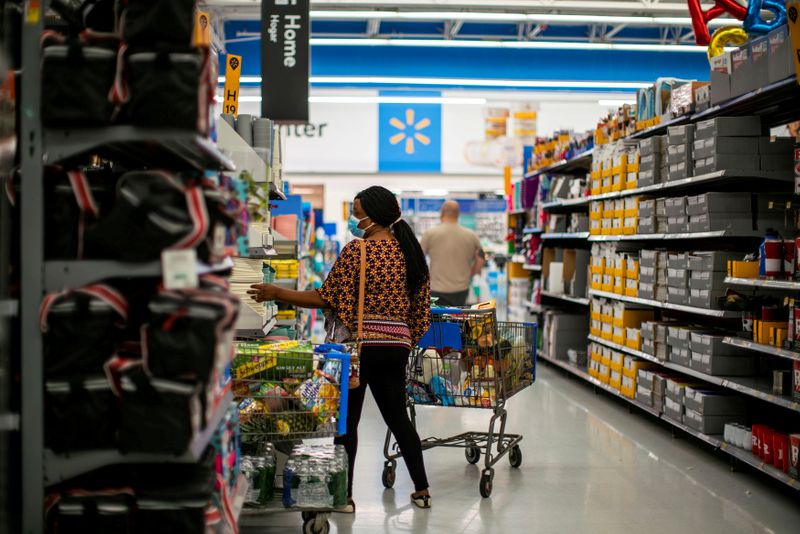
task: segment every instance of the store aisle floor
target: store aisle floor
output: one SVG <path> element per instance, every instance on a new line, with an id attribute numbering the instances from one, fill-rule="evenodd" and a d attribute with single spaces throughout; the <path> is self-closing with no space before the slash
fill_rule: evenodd
<path id="1" fill-rule="evenodd" d="M 398 480 L 393 490 L 385 491 L 381 483 L 382 451 L 385 428 L 373 402 L 369 398 L 361 426 L 355 497 L 359 509 L 356 516 L 333 516 L 335 533 L 439 533 L 450 532 L 617 533 L 624 528 L 627 532 L 668 533 L 796 532 L 800 521 L 800 498 L 749 472 L 732 473 L 724 456 L 713 454 L 690 438 L 671 439 L 669 430 L 645 414 L 629 414 L 627 407 L 546 366 L 542 366 L 536 386 L 513 398 L 509 404 L 509 431 L 523 433 L 523 464 L 520 470 L 512 470 L 505 459 L 497 465 L 493 496 L 483 500 L 478 493 L 479 468 L 466 463 L 462 450 L 436 449 L 425 454 L 434 502 L 432 511 L 417 510 L 409 503 L 410 481 L 404 466 L 398 465 Z M 419 428 L 422 436 L 456 434 L 462 429 L 479 430 L 488 425 L 489 411 L 434 408 L 419 408 Z M 274 526 L 243 529 L 243 534 L 301 532 L 299 514 L 283 514 L 264 518 Z"/>

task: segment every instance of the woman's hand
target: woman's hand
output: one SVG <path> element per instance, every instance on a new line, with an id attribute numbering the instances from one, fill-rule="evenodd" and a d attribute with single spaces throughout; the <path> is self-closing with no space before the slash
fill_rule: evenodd
<path id="1" fill-rule="evenodd" d="M 252 299 L 259 303 L 267 301 L 273 301 L 278 299 L 278 293 L 279 289 L 277 286 L 270 284 L 253 284 L 248 292 Z"/>

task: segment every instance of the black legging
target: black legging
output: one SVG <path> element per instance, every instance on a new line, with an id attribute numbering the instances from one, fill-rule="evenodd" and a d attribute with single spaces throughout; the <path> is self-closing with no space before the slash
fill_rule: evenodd
<path id="1" fill-rule="evenodd" d="M 348 495 L 352 497 L 353 476 L 358 442 L 357 430 L 360 419 L 367 386 L 368 384 L 384 420 L 395 437 L 417 492 L 428 488 L 420 439 L 409 418 L 406 406 L 406 369 L 408 365 L 410 350 L 400 347 L 372 347 L 362 348 L 360 363 L 360 387 L 349 390 L 349 401 L 347 417 L 347 435 L 336 438 L 335 443 L 344 446 L 348 455 L 349 465 Z"/>

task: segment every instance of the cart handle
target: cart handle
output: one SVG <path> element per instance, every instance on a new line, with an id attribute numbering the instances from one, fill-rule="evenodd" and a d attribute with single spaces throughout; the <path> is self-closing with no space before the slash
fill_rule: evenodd
<path id="1" fill-rule="evenodd" d="M 340 393 L 340 397 L 339 416 L 337 420 L 337 435 L 345 435 L 347 432 L 347 418 L 349 399 L 349 387 L 350 365 L 351 355 L 346 352 L 331 351 L 323 355 L 327 358 L 336 360 L 340 360 L 342 364 L 341 368 Z"/>
<path id="2" fill-rule="evenodd" d="M 430 307 L 430 313 L 433 315 L 457 315 L 461 314 L 465 311 L 460 308 L 435 307 Z"/>

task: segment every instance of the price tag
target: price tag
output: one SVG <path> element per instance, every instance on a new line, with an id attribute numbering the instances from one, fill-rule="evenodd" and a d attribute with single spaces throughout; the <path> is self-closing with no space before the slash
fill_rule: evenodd
<path id="1" fill-rule="evenodd" d="M 242 63 L 242 56 L 228 54 L 226 58 L 225 83 L 224 90 L 224 99 L 223 112 L 238 117 L 239 107 L 240 78 Z"/>
<path id="2" fill-rule="evenodd" d="M 196 250 L 192 249 L 186 250 L 166 250 L 162 252 L 162 264 L 163 284 L 166 289 L 190 289 L 198 287 L 197 257 Z"/>

